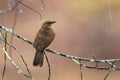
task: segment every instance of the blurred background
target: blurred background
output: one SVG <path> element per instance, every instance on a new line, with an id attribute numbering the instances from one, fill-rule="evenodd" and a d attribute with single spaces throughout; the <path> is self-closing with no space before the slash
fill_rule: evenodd
<path id="1" fill-rule="evenodd" d="M 50 49 L 54 49 L 54 50 L 76 56 L 88 58 L 94 58 L 91 56 L 95 55 L 97 59 L 106 59 L 119 58 L 120 56 L 120 36 L 119 38 L 120 30 L 120 21 L 120 0 L 57 0 L 59 1 L 53 0 L 43 0 L 44 4 L 39 0 L 22 0 L 22 2 L 28 6 L 29 6 L 38 11 L 42 15 L 42 19 L 40 21 L 40 16 L 36 13 L 28 8 L 20 4 L 18 6 L 19 11 L 18 12 L 15 29 L 15 32 L 25 37 L 31 41 L 34 41 L 35 36 L 37 32 L 40 28 L 42 23 L 47 20 L 54 20 L 57 22 L 53 25 L 53 29 L 54 29 L 56 33 L 56 37 L 54 41 L 49 47 Z M 76 64 L 72 61 L 63 57 L 49 53 L 47 53 L 50 62 L 52 74 L 51 76 L 51 80 L 80 80 L 80 76 L 79 65 Z M 12 38 L 14 38 L 13 43 L 20 51 L 20 52 L 23 56 L 34 77 L 36 77 L 36 80 L 47 80 L 48 74 L 48 67 L 46 61 L 47 60 L 44 60 L 44 64 L 42 68 L 37 67 L 33 67 L 32 63 L 34 58 L 35 50 L 32 46 L 15 37 Z M 100 71 L 83 68 L 83 76 L 84 80 L 103 80 L 103 79 L 107 73 L 107 71 Z M 5 75 L 5 79 L 8 80 L 15 80 L 19 78 L 19 80 L 23 80 L 27 79 L 24 76 L 17 74 L 16 70 L 11 63 L 7 60 L 7 69 Z M 0 15 L 0 23 L 9 28 L 12 28 L 15 17 L 15 11 L 13 11 Z M 20 67 L 22 70 L 26 71 L 25 67 L 22 61 L 18 55 L 13 49 L 11 53 L 11 55 L 13 59 Z M 5 0 L 0 0 L 0 10 L 6 10 L 10 8 L 10 6 L 14 5 L 14 0 Z M 0 58 L 1 56 L 0 65 L 0 75 L 2 74 L 3 66 L 4 56 L 1 46 L 0 49 Z M 118 77 L 119 71 L 113 71 L 109 78 L 109 79 L 114 80 L 120 80 L 116 77 Z M 12 3 L 8 4 L 9 1 Z"/>

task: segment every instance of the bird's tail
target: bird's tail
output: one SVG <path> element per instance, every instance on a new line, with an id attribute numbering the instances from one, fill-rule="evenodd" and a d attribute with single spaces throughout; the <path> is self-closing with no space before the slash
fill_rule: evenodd
<path id="1" fill-rule="evenodd" d="M 36 51 L 36 52 L 33 63 L 34 66 L 38 66 L 38 64 L 41 68 L 42 67 L 44 58 L 44 50 L 39 49 L 37 50 Z"/>

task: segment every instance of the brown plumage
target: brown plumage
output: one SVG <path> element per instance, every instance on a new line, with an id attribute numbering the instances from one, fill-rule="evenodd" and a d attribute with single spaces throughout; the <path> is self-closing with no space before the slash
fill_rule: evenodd
<path id="1" fill-rule="evenodd" d="M 52 24 L 56 22 L 54 21 L 47 21 L 43 23 L 40 30 L 38 32 L 35 38 L 33 45 L 36 49 L 36 52 L 33 63 L 34 66 L 38 66 L 39 64 L 40 68 L 43 64 L 44 55 L 44 51 L 51 43 L 54 39 L 55 35 L 55 33 L 51 27 Z"/>

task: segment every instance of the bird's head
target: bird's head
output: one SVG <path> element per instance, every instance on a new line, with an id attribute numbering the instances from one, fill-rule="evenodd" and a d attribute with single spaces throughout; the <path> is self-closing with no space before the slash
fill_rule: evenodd
<path id="1" fill-rule="evenodd" d="M 51 25 L 54 23 L 56 23 L 56 21 L 46 21 L 42 24 L 42 28 L 51 28 Z"/>

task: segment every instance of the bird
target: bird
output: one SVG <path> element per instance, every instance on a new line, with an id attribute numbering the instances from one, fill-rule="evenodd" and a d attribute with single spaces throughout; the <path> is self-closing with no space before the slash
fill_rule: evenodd
<path id="1" fill-rule="evenodd" d="M 51 44 L 55 37 L 55 33 L 51 26 L 52 26 L 53 23 L 56 23 L 56 21 L 45 21 L 42 25 L 40 29 L 37 33 L 33 43 L 33 46 L 36 50 L 35 56 L 34 57 L 33 66 L 38 66 L 42 67 L 43 66 L 44 58 L 44 52 L 47 47 Z"/>

